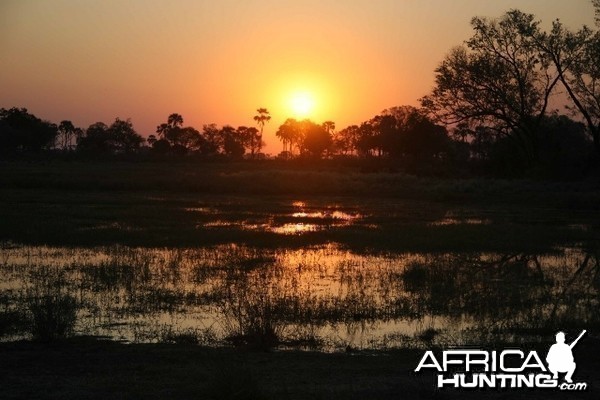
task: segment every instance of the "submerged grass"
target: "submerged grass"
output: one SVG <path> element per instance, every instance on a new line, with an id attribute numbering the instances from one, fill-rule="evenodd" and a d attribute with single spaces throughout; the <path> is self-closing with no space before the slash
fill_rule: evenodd
<path id="1" fill-rule="evenodd" d="M 45 295 L 41 297 L 37 297 L 30 300 L 29 309 L 32 317 L 31 322 L 31 333 L 34 340 L 38 340 L 44 342 L 48 342 L 68 337 L 72 335 L 77 317 L 77 302 L 73 297 L 65 294 L 56 294 L 54 295 Z"/>
<path id="2" fill-rule="evenodd" d="M 529 332 L 527 340 L 541 336 L 549 327 L 562 326 L 594 328 L 600 326 L 596 310 L 600 300 L 600 258 L 598 253 L 571 248 L 552 254 L 510 253 L 392 253 L 373 255 L 358 254 L 333 245 L 300 250 L 281 249 L 273 250 L 235 245 L 222 245 L 214 247 L 189 249 L 153 249 L 118 246 L 90 249 L 16 247 L 7 252 L 6 263 L 0 267 L 0 285 L 12 287 L 3 300 L 5 310 L 25 310 L 26 315 L 39 311 L 37 319 L 50 333 L 49 338 L 64 336 L 73 330 L 61 330 L 61 321 L 74 321 L 77 332 L 89 335 L 103 335 L 135 342 L 229 345 L 262 350 L 289 346 L 315 349 L 415 347 L 447 344 L 458 345 L 471 342 L 487 343 L 514 338 L 517 329 Z M 75 321 L 66 318 L 75 312 L 79 318 Z M 6 313 L 7 324 L 13 319 Z"/>

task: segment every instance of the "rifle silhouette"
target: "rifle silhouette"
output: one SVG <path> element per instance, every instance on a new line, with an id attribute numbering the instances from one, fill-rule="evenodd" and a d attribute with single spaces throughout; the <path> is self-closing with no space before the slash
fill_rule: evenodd
<path id="1" fill-rule="evenodd" d="M 577 343 L 586 332 L 586 330 L 583 330 L 580 334 L 569 346 L 572 349 Z"/>

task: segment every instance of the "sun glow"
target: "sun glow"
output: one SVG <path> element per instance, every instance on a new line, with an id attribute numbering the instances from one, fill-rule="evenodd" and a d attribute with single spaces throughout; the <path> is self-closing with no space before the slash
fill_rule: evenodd
<path id="1" fill-rule="evenodd" d="M 315 102 L 311 94 L 307 92 L 296 92 L 290 97 L 289 104 L 291 112 L 294 114 L 294 117 L 301 118 L 305 118 L 309 116 L 312 112 L 315 104 Z"/>

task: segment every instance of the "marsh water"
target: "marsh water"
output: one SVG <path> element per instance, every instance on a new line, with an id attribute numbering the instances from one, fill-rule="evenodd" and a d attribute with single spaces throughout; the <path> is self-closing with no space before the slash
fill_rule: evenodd
<path id="1" fill-rule="evenodd" d="M 223 239 L 193 246 L 144 247 L 122 244 L 71 246 L 2 242 L 0 256 L 0 287 L 2 311 L 27 314 L 40 299 L 71 298 L 76 313 L 74 333 L 104 337 L 125 342 L 190 342 L 216 346 L 250 344 L 326 350 L 467 345 L 483 345 L 502 341 L 514 343 L 545 340 L 558 328 L 597 327 L 600 290 L 598 252 L 591 246 L 571 240 L 563 242 L 517 245 L 511 242 L 490 246 L 487 241 L 467 244 L 451 252 L 446 246 L 424 245 L 427 241 L 451 240 L 470 243 L 478 236 L 514 237 L 525 226 L 539 224 L 540 217 L 516 209 L 503 212 L 487 209 L 420 207 L 407 219 L 407 205 L 396 205 L 278 200 L 278 206 L 265 210 L 254 203 L 240 206 L 239 201 L 189 203 L 179 209 L 186 217 L 186 226 Z M 596 227 L 577 218 L 562 219 L 545 210 L 541 231 L 575 232 L 574 238 L 583 238 Z M 109 222 L 81 228 L 82 233 L 107 230 L 134 232 L 141 228 L 129 223 Z M 5 333 L 1 340 L 13 340 L 29 336 L 26 330 L 14 329 Z M 237 235 L 249 235 L 256 240 L 226 240 Z M 423 236 L 418 246 L 410 240 L 413 235 Z"/>

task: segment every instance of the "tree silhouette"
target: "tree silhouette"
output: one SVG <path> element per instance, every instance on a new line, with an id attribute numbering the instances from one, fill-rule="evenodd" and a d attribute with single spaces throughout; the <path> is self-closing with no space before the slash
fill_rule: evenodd
<path id="1" fill-rule="evenodd" d="M 156 132 L 160 135 L 158 136 L 162 138 L 167 138 L 168 135 L 179 128 L 183 125 L 183 118 L 180 114 L 172 113 L 167 117 L 167 123 L 163 123 L 157 126 Z"/>
<path id="2" fill-rule="evenodd" d="M 358 125 L 352 125 L 345 128 L 334 133 L 333 140 L 333 145 L 336 153 L 340 153 L 346 155 L 356 150 L 357 146 L 357 141 L 359 137 L 360 131 Z"/>
<path id="3" fill-rule="evenodd" d="M 155 135 L 151 134 L 148 138 L 147 141 L 150 146 L 153 146 L 157 141 L 157 139 Z"/>
<path id="4" fill-rule="evenodd" d="M 260 136 L 256 138 L 254 137 L 252 138 L 252 142 L 251 149 L 257 148 L 259 153 L 262 146 L 262 140 L 264 127 L 265 123 L 270 121 L 271 117 L 269 111 L 265 108 L 261 108 L 257 109 L 257 114 L 253 118 L 254 120 L 260 128 Z M 252 157 L 254 158 L 255 153 L 252 150 Z M 259 143 L 255 146 L 255 140 Z"/>
<path id="5" fill-rule="evenodd" d="M 333 134 L 335 130 L 335 122 L 331 121 L 326 121 L 322 123 L 322 127 L 329 133 L 327 134 L 333 135 Z"/>
<path id="6" fill-rule="evenodd" d="M 67 150 L 71 149 L 72 144 L 72 140 L 75 135 L 76 128 L 71 121 L 67 120 L 62 120 L 58 126 L 58 134 L 57 139 L 61 142 L 56 144 L 62 149 Z"/>
<path id="7" fill-rule="evenodd" d="M 204 140 L 203 145 L 201 149 L 201 153 L 205 155 L 214 155 L 219 153 L 219 151 L 222 147 L 222 143 L 220 131 L 216 124 L 208 124 L 203 126 L 202 136 Z"/>
<path id="8" fill-rule="evenodd" d="M 314 157 L 321 157 L 325 151 L 330 149 L 332 144 L 332 135 L 324 128 L 325 124 L 319 125 L 308 119 L 298 121 L 292 118 L 288 118 L 277 130 L 276 135 L 283 143 L 283 150 L 282 155 L 287 158 L 293 155 L 293 149 L 295 145 L 299 151 L 300 155 L 310 155 Z"/>
<path id="9" fill-rule="evenodd" d="M 244 132 L 244 130 L 237 130 L 231 126 L 226 125 L 221 128 L 219 134 L 221 137 L 221 141 L 223 145 L 223 153 L 232 158 L 241 158 L 245 151 L 244 141 L 245 139 L 241 132 Z"/>
<path id="10" fill-rule="evenodd" d="M 58 133 L 56 146 L 57 146 L 64 150 L 72 150 L 75 146 L 76 143 L 83 134 L 83 130 L 81 128 L 75 127 L 71 121 L 67 120 L 62 120 L 58 126 Z"/>
<path id="11" fill-rule="evenodd" d="M 173 130 L 172 140 L 173 138 L 174 147 L 178 153 L 183 154 L 187 153 L 191 151 L 198 151 L 202 148 L 203 144 L 203 139 L 199 131 L 192 127 L 178 127 Z"/>
<path id="12" fill-rule="evenodd" d="M 29 113 L 26 108 L 18 108 L 14 107 L 9 109 L 0 108 L 0 152 L 7 153 L 16 153 L 31 152 L 36 153 L 50 148 L 54 146 L 58 134 L 58 130 L 56 125 L 38 118 L 34 115 Z"/>
<path id="13" fill-rule="evenodd" d="M 325 128 L 325 124 L 321 125 L 315 123 L 309 120 L 303 120 L 301 123 L 302 135 L 303 133 L 301 148 L 303 152 L 308 152 L 308 154 L 314 157 L 320 158 L 326 150 L 330 148 L 332 142 L 331 135 Z"/>
<path id="14" fill-rule="evenodd" d="M 183 124 L 183 118 L 181 115 L 176 113 L 173 113 L 168 116 L 168 118 L 167 122 L 169 126 L 174 127 L 181 127 Z"/>
<path id="15" fill-rule="evenodd" d="M 529 33 L 540 29 L 533 16 L 513 9 L 497 20 L 489 20 L 485 18 L 473 18 L 471 22 L 474 33 L 465 46 L 455 47 L 436 70 L 436 84 L 432 93 L 420 100 L 423 106 L 443 122 L 449 124 L 466 123 L 472 126 L 486 126 L 493 130 L 498 137 L 506 137 L 512 142 L 525 164 L 530 165 L 536 162 L 539 145 L 540 124 L 547 111 L 549 98 L 559 78 L 558 74 L 550 68 L 544 56 Z"/>
<path id="16" fill-rule="evenodd" d="M 260 148 L 259 143 L 260 139 L 259 135 L 259 131 L 254 127 L 239 126 L 236 131 L 240 141 L 244 148 L 245 149 L 249 150 L 251 154 L 255 154 Z"/>
<path id="17" fill-rule="evenodd" d="M 169 124 L 165 123 L 161 123 L 163 124 L 158 125 L 156 129 L 156 133 L 158 134 L 160 138 L 165 139 L 165 137 L 167 133 L 171 128 Z"/>
<path id="18" fill-rule="evenodd" d="M 92 124 L 86 129 L 85 134 L 78 142 L 77 147 L 78 151 L 89 154 L 107 154 L 113 151 L 109 129 L 109 128 L 104 122 L 97 122 Z"/>
<path id="19" fill-rule="evenodd" d="M 282 142 L 283 146 L 283 153 L 285 157 L 291 156 L 293 153 L 293 144 L 298 143 L 301 136 L 302 135 L 300 123 L 296 120 L 292 118 L 288 118 L 277 130 L 276 135 Z"/>
<path id="20" fill-rule="evenodd" d="M 137 150 L 143 142 L 144 140 L 135 130 L 130 119 L 124 120 L 117 118 L 109 128 L 109 133 L 111 137 L 113 150 L 119 153 L 131 153 Z"/>
<path id="21" fill-rule="evenodd" d="M 377 129 L 373 125 L 373 120 L 363 122 L 358 128 L 358 133 L 356 143 L 356 149 L 358 154 L 364 156 L 370 156 L 374 155 L 374 151 L 378 148 L 378 144 Z"/>
<path id="22" fill-rule="evenodd" d="M 384 128 L 380 127 L 380 133 L 382 136 L 381 143 L 383 151 L 392 157 L 399 158 L 408 156 L 423 161 L 429 160 L 448 150 L 449 136 L 445 127 L 436 124 L 428 117 L 424 111 L 411 106 L 402 106 L 387 109 L 382 112 L 382 118 L 380 123 L 384 123 Z"/>
<path id="23" fill-rule="evenodd" d="M 259 153 L 264 143 L 262 139 L 262 134 L 259 130 L 254 127 L 248 127 L 246 130 L 246 135 L 248 139 L 248 145 L 253 158 L 255 157 L 255 154 Z"/>
<path id="24" fill-rule="evenodd" d="M 94 123 L 88 127 L 84 135 L 78 142 L 77 147 L 78 151 L 90 154 L 115 154 L 132 153 L 138 150 L 144 139 L 136 132 L 130 119 L 124 120 L 116 118 L 114 122 L 109 126 L 101 122 Z"/>
<path id="25" fill-rule="evenodd" d="M 161 139 L 152 143 L 153 148 L 156 148 L 157 152 L 163 154 L 170 152 L 182 155 L 191 152 L 198 151 L 202 152 L 206 147 L 202 136 L 199 131 L 192 127 L 183 127 L 184 120 L 180 114 L 175 113 L 168 115 L 167 122 L 158 125 L 156 131 Z"/>
<path id="26" fill-rule="evenodd" d="M 584 27 L 576 32 L 572 32 L 565 28 L 560 21 L 555 20 L 549 33 L 536 31 L 530 32 L 524 32 L 533 38 L 555 68 L 558 73 L 561 82 L 573 104 L 572 110 L 581 115 L 593 140 L 596 151 L 600 153 L 600 32 Z M 594 1 L 597 24 L 600 24 L 598 17 L 600 13 L 600 1 Z"/>

